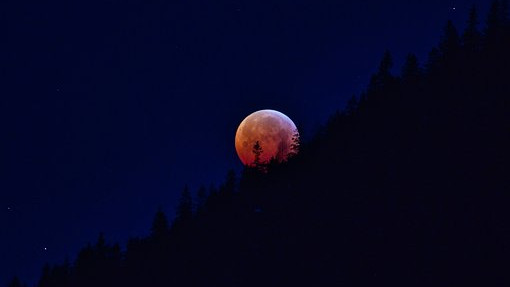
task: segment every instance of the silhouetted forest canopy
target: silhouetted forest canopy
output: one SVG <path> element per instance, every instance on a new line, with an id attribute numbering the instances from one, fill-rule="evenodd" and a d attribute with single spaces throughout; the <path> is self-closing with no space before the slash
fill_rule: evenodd
<path id="1" fill-rule="evenodd" d="M 300 145 L 300 152 L 281 164 L 273 162 L 262 167 L 246 167 L 240 176 L 230 171 L 221 187 L 201 187 L 196 193 L 184 187 L 175 218 L 171 223 L 162 211 L 157 211 L 148 238 L 131 238 L 124 251 L 118 244 L 107 243 L 101 234 L 96 243 L 84 247 L 74 261 L 44 267 L 37 287 L 170 286 L 493 286 L 508 286 L 510 273 L 509 177 L 510 115 L 510 26 L 507 1 L 494 1 L 486 20 L 479 20 L 475 7 L 470 13 L 465 31 L 459 32 L 450 21 L 446 24 L 439 45 L 430 51 L 428 59 L 422 64 L 412 53 L 408 57 L 399 75 L 392 74 L 392 53 L 385 53 L 365 92 L 350 99 L 344 111 L 336 113 L 313 139 Z M 8 287 L 24 286 L 16 277 Z"/>

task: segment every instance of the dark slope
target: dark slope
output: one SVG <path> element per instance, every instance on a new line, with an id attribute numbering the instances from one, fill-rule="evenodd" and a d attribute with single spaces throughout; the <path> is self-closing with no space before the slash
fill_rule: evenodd
<path id="1" fill-rule="evenodd" d="M 510 228 L 508 221 L 509 215 L 510 79 L 510 24 L 503 8 L 493 5 L 486 30 L 478 31 L 473 16 L 466 31 L 459 35 L 451 23 L 446 26 L 441 42 L 431 53 L 427 62 L 422 68 L 415 57 L 410 55 L 399 77 L 391 74 L 391 55 L 387 53 L 364 94 L 350 102 L 346 110 L 333 116 L 323 130 L 310 142 L 302 145 L 300 154 L 285 164 L 264 166 L 265 173 L 248 167 L 238 180 L 232 172 L 219 189 L 202 189 L 195 198 L 185 189 L 176 219 L 170 227 L 162 213 L 156 214 L 151 237 L 131 240 L 125 252 L 100 240 L 95 245 L 84 248 L 75 262 L 45 268 L 38 287 L 89 286 L 330 286 L 336 285 L 357 286 L 389 285 L 396 286 L 503 286 L 508 284 Z"/>

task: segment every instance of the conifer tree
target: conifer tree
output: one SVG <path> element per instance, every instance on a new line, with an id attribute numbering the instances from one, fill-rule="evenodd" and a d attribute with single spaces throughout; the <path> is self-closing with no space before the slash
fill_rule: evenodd
<path id="1" fill-rule="evenodd" d="M 156 213 L 152 224 L 151 231 L 151 237 L 154 239 L 161 239 L 165 238 L 168 234 L 169 230 L 169 226 L 168 221 L 165 214 L 162 210 L 163 209 L 159 209 Z"/>
<path id="2" fill-rule="evenodd" d="M 428 60 L 426 64 L 426 71 L 428 75 L 429 76 L 433 75 L 438 69 L 440 66 L 440 53 L 438 49 L 436 48 L 432 48 L 428 55 Z"/>
<path id="3" fill-rule="evenodd" d="M 406 61 L 402 69 L 402 78 L 405 83 L 415 83 L 422 73 L 418 62 L 418 58 L 413 54 L 409 54 L 406 59 Z"/>
<path id="4" fill-rule="evenodd" d="M 176 220 L 178 221 L 185 222 L 191 220 L 193 215 L 192 210 L 193 206 L 192 205 L 192 198 L 191 194 L 187 185 L 186 185 L 183 190 L 181 194 L 181 196 L 177 210 L 177 216 Z"/>
<path id="5" fill-rule="evenodd" d="M 454 25 L 450 19 L 447 23 L 442 37 L 439 45 L 440 51 L 444 59 L 447 61 L 451 60 L 452 58 L 456 56 L 460 48 L 460 39 L 457 30 Z"/>
<path id="6" fill-rule="evenodd" d="M 391 84 L 393 78 L 391 72 L 393 65 L 393 59 L 390 51 L 386 50 L 380 63 L 378 69 L 377 73 L 371 76 L 370 82 L 367 91 L 368 100 L 372 101 L 377 100 L 375 101 L 379 102 L 383 100 L 376 96 L 378 94 Z"/>
<path id="7" fill-rule="evenodd" d="M 106 240 L 104 235 L 105 234 L 101 232 L 98 237 L 95 247 L 96 251 L 99 251 L 101 253 L 106 247 Z"/>
<path id="8" fill-rule="evenodd" d="M 207 190 L 205 186 L 203 185 L 201 185 L 198 190 L 197 192 L 196 203 L 196 213 L 199 214 L 203 212 L 204 210 L 207 199 Z"/>
<path id="9" fill-rule="evenodd" d="M 496 37 L 499 33 L 501 29 L 502 24 L 501 19 L 502 18 L 501 7 L 500 1 L 496 0 L 494 0 L 491 5 L 487 19 L 485 34 L 486 34 L 486 37 L 491 38 Z"/>
<path id="10" fill-rule="evenodd" d="M 478 17 L 477 10 L 475 6 L 473 6 L 470 11 L 466 29 L 462 36 L 462 41 L 465 49 L 468 53 L 472 53 L 476 52 L 480 49 L 481 35 L 480 31 L 478 29 Z"/>
<path id="11" fill-rule="evenodd" d="M 289 155 L 290 157 L 295 156 L 297 155 L 300 149 L 300 135 L 297 129 L 295 131 L 294 129 L 293 135 L 291 140 L 292 142 L 290 148 L 290 153 Z M 356 105 L 356 103 L 351 103 L 352 105 Z M 355 96 L 353 96 L 354 98 L 355 100 Z"/>
<path id="12" fill-rule="evenodd" d="M 262 155 L 263 151 L 263 150 L 262 146 L 261 146 L 259 141 L 256 141 L 253 147 L 252 152 L 254 155 L 255 156 L 254 163 L 253 163 L 256 167 L 261 165 L 261 161 L 260 156 Z"/>
<path id="13" fill-rule="evenodd" d="M 236 188 L 237 181 L 236 177 L 235 172 L 234 170 L 229 170 L 226 176 L 225 182 L 222 186 L 221 191 L 226 194 L 232 194 L 235 192 Z"/>
<path id="14" fill-rule="evenodd" d="M 382 59 L 379 66 L 378 71 L 378 77 L 386 77 L 391 76 L 391 69 L 393 66 L 393 58 L 390 51 L 388 50 L 386 50 Z"/>
<path id="15" fill-rule="evenodd" d="M 45 264 L 43 268 L 42 274 L 37 286 L 40 287 L 51 287 L 51 267 L 49 264 Z"/>

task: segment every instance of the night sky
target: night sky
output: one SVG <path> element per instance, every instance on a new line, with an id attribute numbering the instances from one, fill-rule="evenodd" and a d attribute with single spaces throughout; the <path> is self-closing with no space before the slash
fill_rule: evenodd
<path id="1" fill-rule="evenodd" d="M 479 15 L 486 15 L 490 0 L 451 1 L 355 0 L 349 1 L 208 1 L 118 0 L 98 1 L 26 2 L 10 0 L 1 3 L 0 88 L 0 286 L 16 275 L 31 283 L 35 283 L 45 262 L 60 263 L 67 257 L 72 260 L 82 246 L 95 241 L 100 232 L 104 232 L 107 240 L 124 244 L 128 238 L 147 235 L 153 217 L 159 206 L 172 218 L 179 195 L 186 184 L 194 191 L 201 185 L 220 184 L 229 169 L 240 171 L 242 166 L 235 152 L 234 139 L 237 126 L 244 117 L 257 110 L 269 108 L 283 112 L 295 122 L 305 139 L 310 138 L 334 111 L 343 108 L 348 98 L 364 89 L 386 49 L 394 53 L 395 73 L 399 71 L 405 56 L 411 52 L 416 53 L 423 64 L 429 50 L 437 43 L 447 19 L 453 20 L 459 30 L 463 29 L 471 6 L 475 4 L 479 9 Z"/>

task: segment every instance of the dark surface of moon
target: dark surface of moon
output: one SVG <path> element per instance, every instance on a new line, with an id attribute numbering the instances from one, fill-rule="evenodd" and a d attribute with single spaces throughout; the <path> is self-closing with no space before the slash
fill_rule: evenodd
<path id="1" fill-rule="evenodd" d="M 290 118 L 280 112 L 273 110 L 260 110 L 249 115 L 242 121 L 237 130 L 235 140 L 235 145 L 237 153 L 241 161 L 246 165 L 252 165 L 255 160 L 255 155 L 253 151 L 255 143 L 258 141 L 263 151 L 260 157 L 260 163 L 267 163 L 271 158 L 275 158 L 280 162 L 286 160 L 291 152 L 295 152 L 292 150 L 293 138 L 298 132 L 296 127 Z"/>

